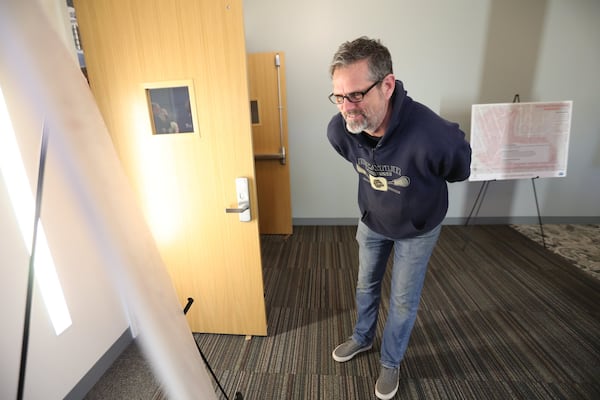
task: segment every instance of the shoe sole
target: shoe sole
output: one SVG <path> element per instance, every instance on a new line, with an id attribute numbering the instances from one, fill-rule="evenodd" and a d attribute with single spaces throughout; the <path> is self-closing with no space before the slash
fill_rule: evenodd
<path id="1" fill-rule="evenodd" d="M 382 394 L 377 391 L 377 389 L 375 390 L 375 394 L 378 399 L 384 400 L 388 400 L 393 398 L 396 394 L 398 390 L 399 384 L 397 384 L 394 390 L 390 393 L 386 394 Z"/>
<path id="2" fill-rule="evenodd" d="M 337 347 L 336 347 L 332 353 L 332 356 L 335 361 L 340 362 L 345 362 L 351 359 L 361 352 L 369 351 L 372 347 L 372 345 L 370 345 L 366 347 L 361 348 L 353 353 L 349 355 L 344 357 L 340 357 L 335 354 L 335 352 L 341 345 Z"/>

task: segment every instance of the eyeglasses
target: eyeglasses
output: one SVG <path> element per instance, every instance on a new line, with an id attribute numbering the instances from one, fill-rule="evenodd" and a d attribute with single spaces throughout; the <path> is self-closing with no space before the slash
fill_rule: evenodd
<path id="1" fill-rule="evenodd" d="M 358 103 L 362 101 L 367 93 L 374 87 L 378 84 L 382 82 L 381 80 L 375 82 L 368 88 L 364 91 L 360 92 L 353 92 L 346 95 L 338 95 L 331 93 L 328 97 L 331 103 L 338 105 L 343 104 L 345 98 L 352 103 Z"/>

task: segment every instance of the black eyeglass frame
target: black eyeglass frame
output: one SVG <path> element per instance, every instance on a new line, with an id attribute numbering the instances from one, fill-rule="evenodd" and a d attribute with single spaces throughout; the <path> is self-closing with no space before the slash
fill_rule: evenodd
<path id="1" fill-rule="evenodd" d="M 332 92 L 328 97 L 329 101 L 335 105 L 339 105 L 343 104 L 345 98 L 352 103 L 358 103 L 363 101 L 367 93 L 373 88 L 377 85 L 383 81 L 379 80 L 374 82 L 370 87 L 363 91 L 359 91 L 350 93 L 346 95 L 337 95 Z"/>

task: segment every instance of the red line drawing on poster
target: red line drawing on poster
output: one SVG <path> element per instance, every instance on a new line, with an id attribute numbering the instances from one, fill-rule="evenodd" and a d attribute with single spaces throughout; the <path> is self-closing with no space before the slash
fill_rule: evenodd
<path id="1" fill-rule="evenodd" d="M 545 102 L 480 104 L 472 105 L 471 126 L 471 138 L 472 156 L 470 181 L 517 179 L 544 177 L 566 177 L 572 110 L 572 101 L 562 101 L 560 102 Z"/>

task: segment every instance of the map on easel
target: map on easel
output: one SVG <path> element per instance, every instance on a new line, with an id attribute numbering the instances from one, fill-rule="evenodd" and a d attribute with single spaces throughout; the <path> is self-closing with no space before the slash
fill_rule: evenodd
<path id="1" fill-rule="evenodd" d="M 471 126 L 471 138 L 472 156 L 470 181 L 477 181 L 558 177 L 566 176 L 567 168 L 568 150 L 573 101 L 561 101 L 559 102 L 538 102 L 483 104 L 472 105 Z"/>

